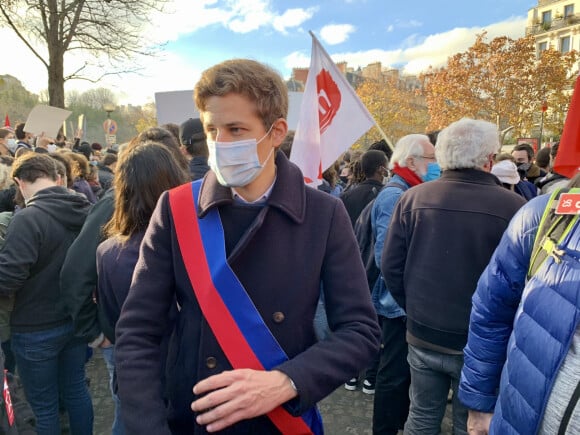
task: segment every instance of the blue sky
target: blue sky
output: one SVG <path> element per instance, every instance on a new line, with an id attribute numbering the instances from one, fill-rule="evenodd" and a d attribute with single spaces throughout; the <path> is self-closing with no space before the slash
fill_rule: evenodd
<path id="1" fill-rule="evenodd" d="M 171 0 L 164 15 L 153 16 L 143 32 L 151 41 L 165 43 L 157 58 L 135 59 L 143 68 L 140 74 L 107 78 L 98 85 L 80 81 L 68 83 L 67 90 L 101 86 L 109 87 L 119 93 L 121 102 L 141 103 L 152 100 L 155 92 L 162 91 L 192 89 L 202 70 L 218 62 L 235 57 L 247 57 L 269 63 L 288 79 L 292 67 L 305 67 L 309 65 L 311 41 L 308 31 L 312 30 L 335 61 L 346 61 L 355 68 L 380 60 L 384 66 L 400 67 L 407 73 L 418 73 L 431 65 L 441 67 L 449 56 L 470 46 L 476 34 L 486 29 L 491 37 L 506 35 L 516 38 L 524 35 L 527 11 L 538 3 L 531 0 L 439 0 L 392 1 L 386 0 Z M 30 56 L 29 61 L 0 65 L 0 74 L 8 73 L 19 77 L 28 88 L 36 92 L 46 88 L 46 77 L 39 61 Z M 26 50 L 4 29 L 0 36 L 20 59 Z M 65 58 L 67 70 L 73 70 L 85 59 L 77 56 Z"/>

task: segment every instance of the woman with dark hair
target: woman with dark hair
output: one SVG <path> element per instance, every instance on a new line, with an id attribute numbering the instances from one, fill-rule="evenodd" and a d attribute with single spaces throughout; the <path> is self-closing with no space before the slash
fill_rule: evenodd
<path id="1" fill-rule="evenodd" d="M 189 180 L 187 171 L 180 167 L 167 147 L 155 142 L 147 142 L 143 144 L 135 144 L 123 152 L 117 165 L 113 185 L 115 193 L 113 217 L 104 227 L 105 236 L 110 237 L 98 246 L 97 253 L 97 270 L 98 278 L 97 293 L 100 310 L 99 323 L 106 339 L 101 346 L 109 371 L 112 385 L 114 369 L 114 349 L 111 344 L 115 338 L 115 326 L 119 317 L 123 303 L 128 293 L 134 268 L 138 258 L 140 244 L 158 199 L 164 191 L 185 183 Z M 112 431 L 112 435 L 124 433 L 120 418 L 120 406 L 116 395 L 112 393 L 115 404 L 115 418 Z"/>

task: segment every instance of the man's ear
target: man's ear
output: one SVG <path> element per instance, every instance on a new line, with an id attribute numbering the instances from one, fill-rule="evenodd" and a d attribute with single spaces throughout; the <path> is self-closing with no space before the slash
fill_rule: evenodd
<path id="1" fill-rule="evenodd" d="M 413 157 L 408 157 L 406 160 L 406 164 L 409 169 L 414 171 L 416 168 L 415 162 L 415 158 Z"/>
<path id="2" fill-rule="evenodd" d="M 271 134 L 272 140 L 274 147 L 278 148 L 287 135 L 288 130 L 288 126 L 287 121 L 283 118 L 278 118 L 274 123 L 272 127 Z"/>

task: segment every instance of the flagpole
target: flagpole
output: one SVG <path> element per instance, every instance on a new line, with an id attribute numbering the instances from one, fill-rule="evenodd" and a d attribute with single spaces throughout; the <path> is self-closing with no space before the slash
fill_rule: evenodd
<path id="1" fill-rule="evenodd" d="M 369 113 L 373 120 L 374 124 L 377 128 L 388 146 L 394 152 L 394 148 L 391 143 L 382 129 L 376 121 L 370 112 Z M 313 32 L 309 29 L 309 33 L 311 37 L 315 40 L 321 50 L 327 57 L 331 58 L 331 57 L 320 43 Z M 362 101 L 360 104 L 362 105 Z"/>
<path id="2" fill-rule="evenodd" d="M 391 150 L 392 151 L 394 151 L 394 147 L 393 146 L 380 126 L 375 121 L 375 125 L 388 146 Z M 374 121 L 374 118 L 373 119 Z"/>

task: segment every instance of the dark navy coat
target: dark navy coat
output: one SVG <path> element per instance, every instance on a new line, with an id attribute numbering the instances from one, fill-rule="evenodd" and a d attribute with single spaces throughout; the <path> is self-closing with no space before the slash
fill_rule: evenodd
<path id="1" fill-rule="evenodd" d="M 299 415 L 329 394 L 342 383 L 367 366 L 378 350 L 380 332 L 366 283 L 365 273 L 348 216 L 341 201 L 304 185 L 301 172 L 280 153 L 276 153 L 277 179 L 268 200 L 238 241 L 228 249 L 228 262 L 245 288 L 269 328 L 290 359 L 276 368 L 289 376 L 295 383 L 300 396 L 286 405 L 294 415 Z M 196 425 L 190 406 L 195 398 L 191 389 L 199 380 L 232 368 L 202 314 L 187 276 L 179 249 L 166 192 L 160 199 L 144 238 L 131 287 L 117 326 L 116 364 L 120 396 L 127 430 L 131 433 L 174 434 L 205 433 L 205 429 Z M 200 192 L 198 214 L 202 218 L 210 208 L 218 207 L 228 245 L 229 232 L 243 216 L 233 204 L 231 190 L 219 185 L 211 170 L 205 178 Z M 180 308 L 167 361 L 167 412 L 163 399 L 165 391 L 159 378 L 163 357 L 159 346 L 169 325 L 167 315 L 176 299 Z M 314 332 L 313 321 L 322 280 L 329 324 L 334 333 L 326 340 L 317 343 Z M 238 423 L 225 433 L 277 433 L 265 416 Z"/>

